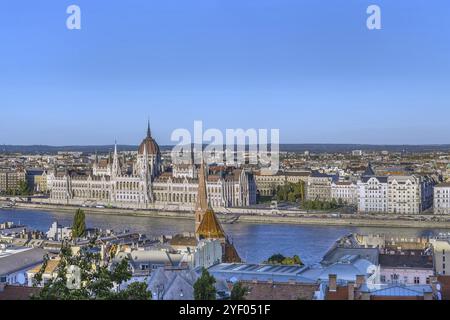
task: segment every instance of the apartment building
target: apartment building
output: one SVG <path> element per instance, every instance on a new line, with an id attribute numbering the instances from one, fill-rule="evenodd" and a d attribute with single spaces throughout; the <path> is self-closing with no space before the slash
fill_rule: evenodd
<path id="1" fill-rule="evenodd" d="M 436 186 L 435 185 L 434 192 L 434 213 L 437 214 L 450 214 L 450 183 L 443 183 Z"/>
<path id="2" fill-rule="evenodd" d="M 26 175 L 25 171 L 21 170 L 2 169 L 4 170 L 0 170 L 0 193 L 2 193 L 6 192 L 10 190 L 15 190 L 19 189 L 20 183 L 24 181 L 26 181 Z"/>
<path id="3" fill-rule="evenodd" d="M 349 205 L 358 205 L 358 187 L 356 183 L 348 181 L 340 181 L 338 182 L 333 182 L 331 185 L 331 198 Z"/>
<path id="4" fill-rule="evenodd" d="M 388 199 L 388 212 L 395 214 L 418 214 L 428 209 L 432 206 L 433 194 L 433 184 L 431 180 L 425 177 L 412 175 L 410 176 L 394 176 L 388 176 L 388 187 L 387 191 Z"/>
<path id="5" fill-rule="evenodd" d="M 307 200 L 313 200 L 330 201 L 332 197 L 332 183 L 337 180 L 337 176 L 329 175 L 315 171 L 313 171 L 311 175 L 308 179 L 307 188 L 307 197 L 306 195 Z"/>

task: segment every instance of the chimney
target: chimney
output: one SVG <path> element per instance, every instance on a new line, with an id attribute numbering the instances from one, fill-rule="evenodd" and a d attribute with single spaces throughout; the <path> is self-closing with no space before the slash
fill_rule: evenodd
<path id="1" fill-rule="evenodd" d="M 363 285 L 365 284 L 365 276 L 363 275 L 357 275 L 356 278 L 356 287 L 359 288 Z"/>
<path id="2" fill-rule="evenodd" d="M 336 292 L 337 290 L 337 275 L 334 274 L 330 274 L 329 277 L 329 291 L 332 292 Z"/>
<path id="3" fill-rule="evenodd" d="M 424 294 L 424 300 L 430 301 L 428 300 L 433 300 L 433 293 L 431 292 L 427 292 L 425 293 Z"/>
<path id="4" fill-rule="evenodd" d="M 355 300 L 355 282 L 348 282 L 348 300 Z"/>

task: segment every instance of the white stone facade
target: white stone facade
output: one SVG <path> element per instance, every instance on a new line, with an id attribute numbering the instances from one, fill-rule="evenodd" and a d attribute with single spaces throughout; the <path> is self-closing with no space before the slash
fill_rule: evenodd
<path id="1" fill-rule="evenodd" d="M 450 214 L 450 183 L 442 183 L 444 184 L 437 185 L 434 189 L 434 213 L 437 214 Z"/>
<path id="2" fill-rule="evenodd" d="M 345 204 L 350 205 L 358 205 L 358 187 L 356 183 L 345 181 L 347 182 L 333 182 L 331 185 L 331 198 L 339 202 L 340 201 Z"/>
<path id="3" fill-rule="evenodd" d="M 137 158 L 133 166 L 132 174 L 123 174 L 116 146 L 113 157 L 110 161 L 95 161 L 92 175 L 76 175 L 68 172 L 62 173 L 52 173 L 48 175 L 47 182 L 50 193 L 50 202 L 60 204 L 109 206 L 123 208 L 137 208 L 141 209 L 156 208 L 162 208 L 175 205 L 189 210 L 194 208 L 196 203 L 198 184 L 197 170 L 195 165 L 175 166 L 173 173 L 163 173 L 163 169 L 159 147 L 151 137 L 150 128 L 148 134 L 139 147 Z M 226 174 L 209 176 L 207 184 L 209 201 L 213 207 L 242 207 L 256 204 L 256 186 L 252 174 L 240 169 L 236 169 Z"/>

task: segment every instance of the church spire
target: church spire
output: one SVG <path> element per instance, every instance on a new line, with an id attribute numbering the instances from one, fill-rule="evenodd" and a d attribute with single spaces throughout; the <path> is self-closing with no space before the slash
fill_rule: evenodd
<path id="1" fill-rule="evenodd" d="M 148 123 L 147 134 L 147 138 L 150 138 L 151 136 L 150 120 L 151 119 L 148 119 Z"/>
<path id="2" fill-rule="evenodd" d="M 198 197 L 197 199 L 196 210 L 199 211 L 205 211 L 207 210 L 209 205 L 207 193 L 206 176 L 206 171 L 205 166 L 203 158 L 201 164 L 201 165 L 198 177 L 199 177 Z"/>
<path id="3" fill-rule="evenodd" d="M 114 150 L 113 161 L 112 168 L 112 172 L 113 176 L 119 176 L 120 174 L 120 166 L 118 157 L 117 144 L 117 139 L 115 142 Z"/>

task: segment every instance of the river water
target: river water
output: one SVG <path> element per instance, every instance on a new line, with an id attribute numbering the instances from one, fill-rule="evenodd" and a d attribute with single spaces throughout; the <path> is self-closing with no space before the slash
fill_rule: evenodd
<path id="1" fill-rule="evenodd" d="M 274 253 L 280 253 L 284 255 L 299 255 L 306 264 L 313 264 L 319 262 L 327 251 L 338 238 L 350 233 L 371 234 L 383 234 L 401 237 L 414 237 L 435 235 L 441 232 L 448 232 L 448 229 L 388 228 L 317 226 L 288 225 L 276 224 L 258 224 L 239 223 L 231 225 L 224 225 L 224 229 L 231 237 L 240 255 L 248 263 L 259 263 L 265 260 Z M 172 235 L 183 232 L 194 232 L 194 220 L 120 216 L 92 215 L 87 214 L 86 219 L 87 227 L 91 228 L 112 229 L 118 232 L 126 229 L 135 232 L 145 234 L 149 236 Z M 7 210 L 0 210 L 0 223 L 7 221 L 23 224 L 31 228 L 46 232 L 55 220 L 64 226 L 72 226 L 73 214 L 56 212 L 27 210 Z"/>

